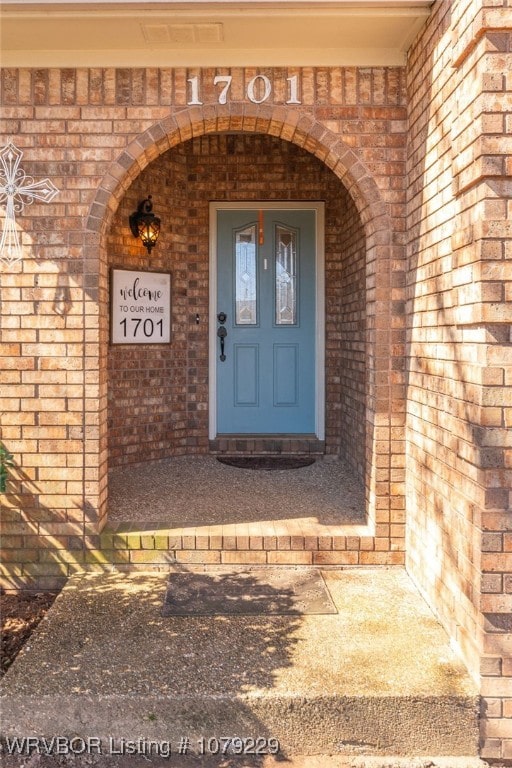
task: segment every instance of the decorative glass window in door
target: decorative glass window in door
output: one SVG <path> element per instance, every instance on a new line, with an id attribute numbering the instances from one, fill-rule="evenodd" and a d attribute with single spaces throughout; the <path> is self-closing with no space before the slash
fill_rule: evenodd
<path id="1" fill-rule="evenodd" d="M 257 279 L 256 256 L 256 226 L 252 225 L 237 232 L 235 242 L 236 266 L 236 279 L 235 316 L 237 325 L 257 325 Z"/>
<path id="2" fill-rule="evenodd" d="M 297 236 L 295 231 L 279 225 L 276 228 L 276 243 L 275 266 L 276 283 L 275 300 L 275 325 L 295 325 L 297 321 Z"/>

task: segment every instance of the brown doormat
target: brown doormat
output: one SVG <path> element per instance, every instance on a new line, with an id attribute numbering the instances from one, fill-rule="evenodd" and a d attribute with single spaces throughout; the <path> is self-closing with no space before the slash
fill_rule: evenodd
<path id="1" fill-rule="evenodd" d="M 269 455 L 267 456 L 221 456 L 217 457 L 219 462 L 233 467 L 254 470 L 284 470 L 297 469 L 309 466 L 315 462 L 315 458 L 296 456 L 279 456 Z"/>
<path id="2" fill-rule="evenodd" d="M 336 609 L 321 573 L 315 569 L 267 567 L 262 568 L 216 569 L 210 567 L 208 571 L 171 573 L 162 611 L 162 616 L 264 615 L 337 614 Z"/>

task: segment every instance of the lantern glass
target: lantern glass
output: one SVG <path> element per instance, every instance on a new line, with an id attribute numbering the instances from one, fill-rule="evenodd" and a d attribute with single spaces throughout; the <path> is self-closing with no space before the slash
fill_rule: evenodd
<path id="1" fill-rule="evenodd" d="M 156 244 L 160 231 L 160 219 L 152 213 L 152 199 L 150 194 L 146 199 L 140 202 L 136 211 L 130 215 L 129 220 L 130 228 L 134 237 L 139 237 L 149 253 Z"/>
<path id="2" fill-rule="evenodd" d="M 143 244 L 147 249 L 150 254 L 152 249 L 155 246 L 159 236 L 160 230 L 160 219 L 153 215 L 145 215 L 143 219 L 141 218 L 138 223 L 138 232 Z"/>

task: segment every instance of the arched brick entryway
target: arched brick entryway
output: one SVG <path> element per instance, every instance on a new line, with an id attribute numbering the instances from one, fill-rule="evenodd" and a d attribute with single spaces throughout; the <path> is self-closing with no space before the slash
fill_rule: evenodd
<path id="1" fill-rule="evenodd" d="M 192 138 L 215 133 L 258 133 L 277 137 L 301 147 L 324 163 L 339 179 L 354 201 L 366 234 L 366 294 L 367 338 L 366 447 L 367 453 L 366 474 L 367 506 L 370 524 L 379 543 L 378 551 L 402 550 L 400 488 L 398 483 L 393 486 L 393 503 L 391 499 L 392 468 L 391 451 L 400 451 L 399 433 L 403 411 L 401 403 L 402 393 L 392 374 L 401 368 L 395 359 L 402 353 L 393 346 L 390 331 L 400 313 L 399 302 L 393 303 L 391 272 L 396 265 L 397 248 L 394 244 L 390 212 L 377 183 L 355 152 L 330 130 L 308 116 L 280 107 L 232 104 L 228 108 L 221 106 L 193 107 L 157 123 L 127 146 L 105 176 L 90 211 L 87 227 L 91 239 L 99 244 L 98 275 L 100 314 L 100 335 L 98 349 L 100 376 L 100 393 L 98 419 L 99 437 L 98 451 L 99 461 L 98 513 L 100 527 L 106 516 L 107 456 L 106 436 L 107 430 L 106 410 L 107 266 L 106 239 L 113 216 L 130 185 L 148 165 L 170 149 Z M 392 507 L 397 511 L 394 530 Z"/>

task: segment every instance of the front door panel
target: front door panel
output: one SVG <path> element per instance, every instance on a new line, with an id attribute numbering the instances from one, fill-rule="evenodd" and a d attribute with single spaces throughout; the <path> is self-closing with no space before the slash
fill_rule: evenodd
<path id="1" fill-rule="evenodd" d="M 226 320 L 217 324 L 228 333 L 223 339 L 225 360 L 221 360 L 221 340 L 219 336 L 217 347 L 217 433 L 222 434 L 284 434 L 315 433 L 315 340 L 316 336 L 315 273 L 316 253 L 315 210 L 217 210 L 217 314 L 225 312 Z"/>

